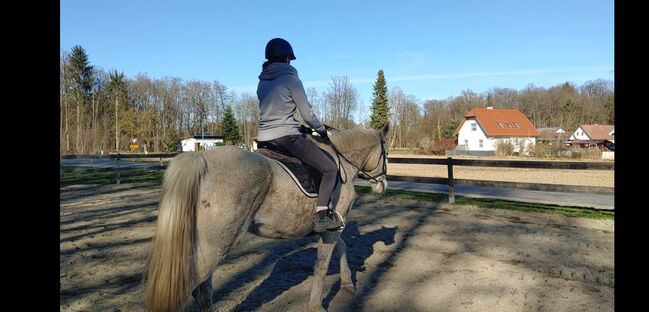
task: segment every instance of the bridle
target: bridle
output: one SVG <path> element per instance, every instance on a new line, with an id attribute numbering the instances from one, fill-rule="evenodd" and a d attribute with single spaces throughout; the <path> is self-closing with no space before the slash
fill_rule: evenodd
<path id="1" fill-rule="evenodd" d="M 380 146 L 381 148 L 382 168 L 380 173 L 372 175 L 370 172 L 376 170 L 379 166 L 378 162 L 374 169 L 367 171 L 363 169 L 367 162 L 370 157 L 366 157 L 363 162 L 360 166 L 355 165 L 355 164 L 342 154 L 332 142 L 331 143 L 332 148 L 336 151 L 338 158 L 339 171 L 344 172 L 344 170 L 341 164 L 340 157 L 344 159 L 353 166 L 359 170 L 359 174 L 364 175 L 360 178 L 370 181 L 373 183 L 378 183 L 384 180 L 387 173 L 387 154 L 385 148 L 385 142 L 382 136 Z M 341 174 L 341 180 L 344 184 L 346 181 L 342 178 L 347 174 Z M 381 159 L 378 160 L 381 161 Z"/>
<path id="2" fill-rule="evenodd" d="M 385 179 L 387 172 L 387 154 L 384 146 L 385 142 L 382 137 L 380 144 L 381 148 L 382 168 L 380 173 L 373 175 L 362 169 L 365 167 L 367 161 L 368 161 L 369 157 L 366 158 L 363 163 L 359 168 L 359 174 L 363 175 L 362 179 L 368 180 L 374 183 L 378 183 Z M 369 172 L 376 170 L 379 166 L 379 164 L 377 163 L 376 167 Z M 381 161 L 381 159 L 378 160 Z"/>

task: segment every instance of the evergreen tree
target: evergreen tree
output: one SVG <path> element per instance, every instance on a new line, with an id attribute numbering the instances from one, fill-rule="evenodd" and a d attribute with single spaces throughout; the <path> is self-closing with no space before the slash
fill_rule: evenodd
<path id="1" fill-rule="evenodd" d="M 238 143 L 240 140 L 240 136 L 237 122 L 234 115 L 233 111 L 230 105 L 226 105 L 222 125 L 222 134 L 224 137 L 225 144 L 232 145 Z"/>
<path id="2" fill-rule="evenodd" d="M 459 126 L 460 125 L 460 121 L 455 119 L 450 121 L 446 129 L 444 130 L 443 137 L 449 139 L 455 139 L 455 132 L 456 130 Z"/>
<path id="3" fill-rule="evenodd" d="M 389 112 L 387 92 L 387 87 L 385 79 L 383 70 L 381 68 L 378 72 L 378 76 L 373 88 L 373 97 L 371 109 L 371 121 L 370 126 L 375 129 L 380 129 L 388 122 L 389 116 Z"/>
<path id="4" fill-rule="evenodd" d="M 119 113 L 124 110 L 125 105 L 127 101 L 126 95 L 127 91 L 125 76 L 123 72 L 118 72 L 116 70 L 109 73 L 109 80 L 107 84 L 107 89 L 114 102 L 114 108 L 113 112 L 114 114 L 115 136 L 115 150 L 118 151 L 120 150 L 120 125 L 119 127 L 121 121 L 120 116 L 124 113 Z"/>
<path id="5" fill-rule="evenodd" d="M 82 123 L 81 116 L 83 115 L 83 111 L 89 100 L 91 90 L 93 81 L 92 78 L 93 68 L 90 64 L 88 56 L 83 48 L 76 44 L 73 48 L 68 60 L 65 70 L 66 80 L 70 82 L 69 89 L 76 102 L 76 124 L 75 153 L 83 152 L 81 145 L 81 137 Z"/>

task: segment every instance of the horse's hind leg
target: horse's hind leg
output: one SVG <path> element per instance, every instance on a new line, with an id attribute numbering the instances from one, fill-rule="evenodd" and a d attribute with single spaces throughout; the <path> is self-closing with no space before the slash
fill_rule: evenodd
<path id="1" fill-rule="evenodd" d="M 323 290 L 325 277 L 328 270 L 329 265 L 334 247 L 337 240 L 340 235 L 340 231 L 326 231 L 322 233 L 318 242 L 318 246 L 316 267 L 314 271 L 314 277 L 313 284 L 308 307 L 308 311 L 325 311 L 322 305 Z"/>
<path id="2" fill-rule="evenodd" d="M 211 311 L 212 301 L 212 275 L 210 275 L 207 280 L 203 282 L 192 292 L 192 296 L 193 296 L 198 307 L 200 312 L 206 312 Z"/>
<path id="3" fill-rule="evenodd" d="M 340 257 L 340 266 L 341 288 L 344 290 L 352 294 L 356 294 L 356 290 L 352 280 L 351 271 L 348 264 L 346 252 L 346 245 L 342 238 L 343 237 L 338 237 L 336 244 L 336 250 Z"/>

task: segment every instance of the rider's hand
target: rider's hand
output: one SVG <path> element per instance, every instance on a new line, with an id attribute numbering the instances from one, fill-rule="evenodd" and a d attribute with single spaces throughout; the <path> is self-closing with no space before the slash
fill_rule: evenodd
<path id="1" fill-rule="evenodd" d="M 300 125 L 299 132 L 303 134 L 310 134 L 312 133 L 312 129 L 303 125 Z"/>
<path id="2" fill-rule="evenodd" d="M 318 132 L 318 133 L 323 140 L 328 143 L 330 142 L 330 140 L 328 136 L 328 134 L 326 130 L 325 130 L 321 132 Z"/>

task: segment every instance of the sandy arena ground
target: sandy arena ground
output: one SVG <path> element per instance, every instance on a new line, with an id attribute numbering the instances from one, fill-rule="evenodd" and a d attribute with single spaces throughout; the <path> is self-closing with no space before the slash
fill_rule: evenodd
<path id="1" fill-rule="evenodd" d="M 357 198 L 343 235 L 348 247 L 349 262 L 357 289 L 355 298 L 340 290 L 338 256 L 334 255 L 328 276 L 324 304 L 329 311 L 613 311 L 614 275 L 614 226 L 612 220 L 604 221 L 393 199 L 368 195 Z M 147 248 L 154 229 L 160 186 L 148 183 L 99 186 L 69 186 L 61 189 L 60 200 L 61 225 L 60 229 L 61 311 L 144 311 L 141 280 Z M 232 253 L 214 274 L 214 311 L 303 311 L 309 298 L 315 254 L 316 236 L 293 241 L 270 240 L 248 235 L 242 246 Z"/>

